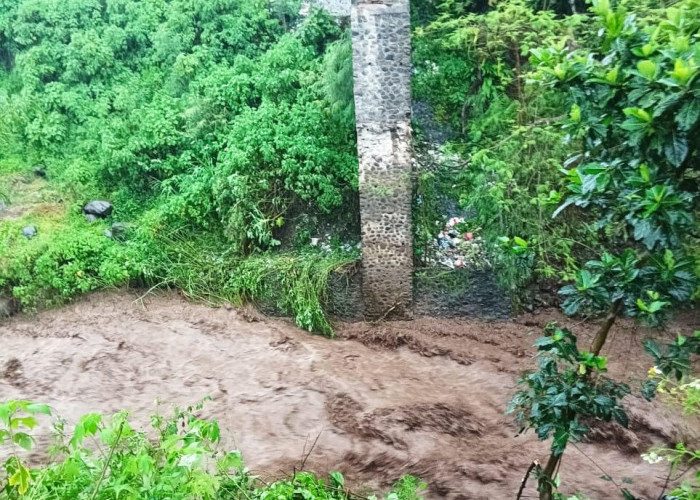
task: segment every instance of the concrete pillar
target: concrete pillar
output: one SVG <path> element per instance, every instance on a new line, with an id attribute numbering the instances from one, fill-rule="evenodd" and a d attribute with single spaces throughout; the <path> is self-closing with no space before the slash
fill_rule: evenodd
<path id="1" fill-rule="evenodd" d="M 358 141 L 360 209 L 363 251 L 362 268 L 365 315 L 369 318 L 389 317 L 400 318 L 412 317 L 412 281 L 413 268 L 411 203 L 412 199 L 411 163 L 411 68 L 409 0 L 352 0 L 351 16 L 354 74 L 354 87 Z"/>

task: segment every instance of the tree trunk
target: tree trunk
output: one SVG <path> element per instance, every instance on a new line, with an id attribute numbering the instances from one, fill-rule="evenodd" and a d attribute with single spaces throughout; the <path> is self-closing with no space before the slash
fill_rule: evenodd
<path id="1" fill-rule="evenodd" d="M 622 310 L 623 303 L 622 299 L 618 299 L 613 305 L 611 310 L 605 320 L 596 334 L 591 347 L 591 351 L 594 355 L 598 356 L 600 353 L 607 340 L 608 335 L 617 318 Z"/>
<path id="2" fill-rule="evenodd" d="M 569 0 L 570 8 L 571 8 L 571 12 L 573 15 L 577 15 L 578 13 L 576 7 L 576 0 Z"/>
<path id="3" fill-rule="evenodd" d="M 553 491 L 554 477 L 557 469 L 563 455 L 557 455 L 552 452 L 544 469 L 540 471 L 540 475 L 538 479 L 538 484 L 539 500 L 553 500 Z"/>

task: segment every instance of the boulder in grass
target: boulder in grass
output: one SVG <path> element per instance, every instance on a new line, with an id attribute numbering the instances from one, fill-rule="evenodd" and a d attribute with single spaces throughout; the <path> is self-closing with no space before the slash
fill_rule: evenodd
<path id="1" fill-rule="evenodd" d="M 45 165 L 41 164 L 43 165 L 38 165 L 33 168 L 33 173 L 38 177 L 42 178 L 46 178 L 47 174 L 46 173 L 46 169 Z"/>
<path id="2" fill-rule="evenodd" d="M 37 230 L 35 226 L 28 226 L 22 229 L 22 233 L 26 238 L 30 239 L 36 236 L 37 234 Z"/>
<path id="3" fill-rule="evenodd" d="M 112 224 L 111 228 L 112 237 L 117 240 L 122 240 L 126 237 L 127 227 L 124 223 L 118 222 Z"/>
<path id="4" fill-rule="evenodd" d="M 99 218 L 105 218 L 112 214 L 113 209 L 113 205 L 106 201 L 96 200 L 90 202 L 83 207 L 83 211 L 85 214 L 92 215 Z"/>
<path id="5" fill-rule="evenodd" d="M 105 230 L 104 233 L 105 236 L 119 241 L 123 240 L 126 236 L 127 228 L 126 224 L 119 222 L 114 222 L 110 228 Z"/>

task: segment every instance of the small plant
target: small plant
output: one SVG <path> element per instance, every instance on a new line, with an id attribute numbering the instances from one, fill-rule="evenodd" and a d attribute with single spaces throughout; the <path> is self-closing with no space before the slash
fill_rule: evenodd
<path id="1" fill-rule="evenodd" d="M 0 489 L 0 498 L 3 498 L 3 491 L 6 490 L 9 496 L 14 492 L 21 496 L 27 493 L 31 480 L 31 474 L 29 468 L 16 452 L 17 447 L 28 450 L 34 446 L 34 439 L 30 433 L 38 424 L 37 415 L 51 416 L 51 409 L 46 405 L 33 403 L 28 401 L 14 400 L 0 403 L 0 448 L 4 448 L 8 444 L 11 451 L 10 456 L 1 467 L 4 469 L 6 486 Z M 3 479 L 0 475 L 0 486 L 3 486 Z"/>
<path id="2" fill-rule="evenodd" d="M 645 341 L 645 350 L 654 358 L 655 366 L 649 370 L 649 379 L 643 389 L 644 396 L 650 399 L 657 394 L 664 396 L 664 400 L 682 408 L 685 415 L 700 415 L 700 380 L 691 371 L 691 356 L 700 354 L 700 330 L 690 337 L 679 336 L 675 342 L 663 347 L 651 340 Z M 675 481 L 683 477 L 686 473 L 695 469 L 694 479 L 684 481 L 680 486 L 669 493 L 666 498 L 674 500 L 700 500 L 700 450 L 689 449 L 683 443 L 679 443 L 673 448 L 657 447 L 642 455 L 643 459 L 652 464 L 666 462 L 669 468 L 668 479 Z"/>
<path id="3" fill-rule="evenodd" d="M 521 426 L 520 433 L 533 428 L 541 440 L 552 439 L 550 458 L 543 469 L 538 465 L 535 471 L 538 478 L 540 497 L 545 500 L 554 499 L 552 490 L 556 480 L 555 474 L 568 443 L 580 441 L 590 430 L 587 424 L 589 420 L 615 421 L 625 427 L 629 424 L 621 400 L 631 392 L 626 384 L 617 383 L 603 375 L 606 371 L 607 359 L 594 353 L 578 350 L 576 337 L 568 330 L 549 325 L 546 336 L 537 340 L 539 370 L 527 374 L 518 382 L 526 388 L 517 393 L 511 401 L 508 412 L 515 415 L 517 421 Z"/>

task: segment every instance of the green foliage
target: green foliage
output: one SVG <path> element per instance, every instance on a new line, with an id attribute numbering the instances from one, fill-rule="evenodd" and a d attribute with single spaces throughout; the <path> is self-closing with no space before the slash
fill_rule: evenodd
<path id="1" fill-rule="evenodd" d="M 591 10 L 600 26 L 598 47 L 573 48 L 560 44 L 532 51 L 532 62 L 539 65 L 539 81 L 568 92 L 571 103 L 567 128 L 571 144 L 581 143 L 581 152 L 567 160 L 563 172 L 567 179 L 568 196 L 553 216 L 574 205 L 584 210 L 605 249 L 598 260 L 591 260 L 576 273 L 573 284 L 561 288 L 566 314 L 608 314 L 593 340 L 592 354 L 579 353 L 575 346 L 554 349 L 555 355 L 571 364 L 589 358 L 594 365 L 618 316 L 637 316 L 658 324 L 669 307 L 687 305 L 698 285 L 689 232 L 696 228 L 698 164 L 697 145 L 691 135 L 700 125 L 700 113 L 694 114 L 698 95 L 694 79 L 700 71 L 695 62 L 700 49 L 698 39 L 700 4 L 695 0 L 685 0 L 661 13 L 651 11 L 645 20 L 627 14 L 623 5 L 613 9 L 608 0 L 594 0 Z M 524 380 L 531 392 L 521 391 L 514 400 L 519 419 L 537 430 L 541 438 L 553 437 L 552 453 L 540 481 L 540 499 L 551 500 L 555 469 L 570 437 L 579 437 L 587 431 L 578 424 L 579 415 L 627 423 L 618 401 L 630 391 L 626 386 L 606 380 L 608 395 L 560 414 L 541 414 L 538 393 L 554 398 L 545 402 L 555 407 L 556 398 L 566 387 L 574 387 L 577 396 L 600 387 L 582 363 L 579 376 L 570 365 L 563 378 L 556 369 L 556 361 L 540 356 L 540 370 Z M 689 353 L 695 351 L 695 339 L 682 338 L 664 350 L 651 341 L 644 345 L 659 363 L 661 374 L 680 377 L 689 365 Z M 538 343 L 541 352 L 568 336 L 564 331 Z M 648 398 L 657 387 L 652 380 L 643 391 Z"/>
<path id="2" fill-rule="evenodd" d="M 355 117 L 353 79 L 351 32 L 347 29 L 341 39 L 335 42 L 329 46 L 324 57 L 324 84 L 328 102 L 333 112 L 345 126 L 351 128 L 355 126 Z"/>
<path id="3" fill-rule="evenodd" d="M 594 240 L 585 226 L 575 224 L 575 218 L 551 220 L 551 215 L 561 199 L 559 192 L 563 184 L 557 170 L 571 148 L 564 141 L 566 133 L 555 123 L 565 111 L 564 93 L 530 84 L 528 54 L 531 48 L 571 39 L 586 28 L 579 17 L 559 19 L 550 11 L 536 11 L 521 0 L 499 1 L 489 12 L 440 17 L 427 26 L 417 28 L 414 37 L 414 96 L 433 105 L 437 120 L 449 123 L 458 135 L 447 146 L 447 151 L 459 153 L 465 160 L 459 172 L 446 174 L 460 205 L 474 214 L 472 221 L 475 227 L 483 228 L 494 267 L 504 288 L 517 299 L 534 278 L 569 278 L 576 270 L 574 254 L 589 254 Z M 497 242 L 501 236 L 526 237 L 531 246 L 530 262 L 515 258 Z"/>
<path id="4" fill-rule="evenodd" d="M 158 414 L 151 416 L 151 430 L 135 429 L 124 410 L 108 418 L 92 413 L 79 418 L 71 438 L 66 433 L 66 423 L 60 419 L 53 423 L 54 444 L 51 450 L 54 460 L 45 466 L 31 470 L 14 452 L 4 463 L 0 475 L 0 500 L 37 499 L 75 500 L 126 499 L 182 500 L 195 498 L 203 500 L 243 499 L 252 500 L 304 498 L 311 500 L 346 500 L 359 497 L 347 491 L 343 476 L 338 472 L 331 472 L 328 482 L 303 471 L 290 478 L 265 485 L 249 474 L 238 451 L 227 451 L 220 447 L 220 430 L 217 421 L 204 419 L 200 415 L 203 405 L 199 404 L 183 410 L 176 409 L 170 418 Z M 52 415 L 48 406 L 24 401 L 10 401 L 0 404 L 0 448 L 10 443 L 28 450 L 33 448 L 34 439 L 23 430 L 31 431 L 38 423 L 36 415 Z M 390 500 L 416 500 L 418 491 L 425 487 L 407 475 L 385 499 Z"/>
<path id="5" fill-rule="evenodd" d="M 564 312 L 570 315 L 585 313 L 594 314 L 609 310 L 618 300 L 623 304 L 620 314 L 635 317 L 640 317 L 652 323 L 658 323 L 663 317 L 663 313 L 671 306 L 678 306 L 688 302 L 696 289 L 697 281 L 693 273 L 693 260 L 686 258 L 677 262 L 672 251 L 667 250 L 650 258 L 642 259 L 632 249 L 628 249 L 618 256 L 603 252 L 600 261 L 590 261 L 576 274 L 575 284 L 565 286 L 558 292 L 566 298 L 562 305 Z"/>
<path id="6" fill-rule="evenodd" d="M 655 365 L 652 371 L 653 376 L 645 383 L 642 391 L 644 396 L 650 400 L 658 390 L 668 384 L 670 378 L 680 381 L 690 374 L 692 369 L 691 360 L 692 355 L 700 355 L 700 331 L 696 331 L 693 336 L 687 337 L 679 335 L 675 342 L 662 347 L 656 341 L 649 339 L 644 342 L 644 349 L 654 360 Z M 690 397 L 697 395 L 697 391 L 690 387 L 689 392 Z M 691 400 L 690 408 L 694 407 Z"/>
<path id="7" fill-rule="evenodd" d="M 293 14 L 299 2 L 277 2 L 272 10 L 266 1 L 228 0 L 207 6 L 178 1 L 121 2 L 110 6 L 76 0 L 68 5 L 42 0 L 38 3 L 13 1 L 1 14 L 7 40 L 5 48 L 14 60 L 5 89 L 0 85 L 0 111 L 11 118 L 0 137 L 14 135 L 14 142 L 27 144 L 29 151 L 51 152 L 60 157 L 69 157 L 68 151 L 89 156 L 95 178 L 106 189 L 126 189 L 134 195 L 177 197 L 173 208 L 186 211 L 200 227 L 217 223 L 229 229 L 233 240 L 240 243 L 243 226 L 261 218 L 255 243 L 267 247 L 271 241 L 269 222 L 294 203 L 302 202 L 325 213 L 338 206 L 357 189 L 353 122 L 347 103 L 347 91 L 325 81 L 348 72 L 347 42 L 333 45 L 324 66 L 324 53 L 329 43 L 340 38 L 342 32 L 331 19 L 318 11 L 301 23 Z M 335 103 L 329 110 L 326 97 Z"/>
<path id="8" fill-rule="evenodd" d="M 139 264 L 145 271 L 145 280 L 154 287 L 175 286 L 184 291 L 189 297 L 215 305 L 227 302 L 239 305 L 249 302 L 257 304 L 264 310 L 278 314 L 290 314 L 301 328 L 331 336 L 334 332 L 324 312 L 329 277 L 333 273 L 344 273 L 360 256 L 355 252 L 335 250 L 328 253 L 319 251 L 293 252 L 269 252 L 242 257 L 232 251 L 226 239 L 218 236 L 199 233 L 171 232 L 155 226 L 142 227 L 134 244 L 139 246 L 138 253 L 145 256 Z"/>
<path id="9" fill-rule="evenodd" d="M 278 236 L 288 219 L 302 211 L 331 218 L 357 198 L 357 171 L 349 37 L 333 19 L 319 10 L 299 19 L 299 0 L 224 0 L 212 3 L 165 0 L 98 2 L 91 0 L 8 0 L 0 3 L 0 175 L 30 168 L 31 162 L 47 164 L 50 183 L 62 196 L 51 203 L 74 207 L 97 197 L 115 202 L 115 217 L 134 228 L 122 243 L 106 239 L 102 222 L 89 226 L 74 214 L 55 217 L 36 212 L 0 227 L 0 292 L 14 294 L 28 307 L 53 305 L 93 289 L 135 283 L 157 286 L 170 282 L 185 286 L 195 297 L 216 296 L 257 298 L 265 287 L 254 280 L 256 264 L 248 266 L 237 284 L 229 284 L 231 268 L 242 266 L 241 257 L 280 246 Z M 301 326 L 331 332 L 321 308 L 325 272 L 295 266 L 279 290 L 290 291 L 279 307 L 296 315 Z M 194 276 L 186 267 L 197 269 L 205 258 L 228 263 Z M 37 224 L 39 236 L 27 242 L 20 236 L 21 224 Z"/>
<path id="10" fill-rule="evenodd" d="M 535 430 L 541 440 L 552 438 L 551 450 L 554 455 L 562 455 L 569 441 L 578 442 L 590 431 L 585 423 L 587 419 L 610 421 L 614 420 L 626 427 L 628 420 L 620 401 L 631 392 L 627 385 L 617 383 L 602 375 L 606 370 L 607 358 L 578 350 L 576 337 L 569 331 L 550 325 L 547 330 L 547 335 L 537 340 L 539 370 L 528 374 L 518 382 L 527 388 L 518 392 L 512 400 L 508 411 L 515 414 L 523 432 L 530 428 Z"/>
<path id="11" fill-rule="evenodd" d="M 127 284 L 139 275 L 136 256 L 130 246 L 121 244 L 104 236 L 103 232 L 106 226 L 102 224 L 88 225 L 78 216 L 59 220 L 37 219 L 38 236 L 28 241 L 20 231 L 33 218 L 4 223 L 0 227 L 0 247 L 3 251 L 0 260 L 0 290 L 7 290 L 27 308 L 44 307 L 59 304 L 77 295 L 97 289 Z"/>
<path id="12" fill-rule="evenodd" d="M 0 498 L 3 498 L 3 490 L 15 491 L 21 495 L 26 495 L 32 477 L 28 467 L 15 452 L 17 447 L 28 450 L 34 446 L 34 438 L 28 433 L 38 425 L 37 415 L 51 415 L 51 409 L 46 405 L 33 403 L 28 401 L 13 400 L 6 402 L 0 403 L 0 448 L 9 445 L 12 451 L 9 457 L 2 466 L 6 476 L 3 481 L 7 483 L 0 491 Z M 0 486 L 4 485 L 1 477 L 0 477 Z"/>
<path id="13" fill-rule="evenodd" d="M 593 10 L 601 26 L 601 51 L 579 49 L 572 52 L 562 47 L 533 50 L 533 61 L 539 64 L 543 80 L 568 90 L 573 103 L 567 128 L 572 139 L 582 140 L 583 152 L 568 160 L 567 178 L 569 195 L 554 215 L 572 205 L 586 209 L 610 252 L 599 261 L 590 262 L 577 276 L 577 285 L 561 290 L 568 297 L 564 308 L 570 313 L 577 313 L 584 304 L 605 311 L 616 300 L 625 301 L 625 314 L 653 316 L 667 307 L 688 301 L 696 289 L 695 257 L 689 250 L 693 245 L 692 232 L 696 226 L 698 180 L 699 174 L 697 131 L 700 126 L 700 108 L 698 102 L 700 68 L 696 63 L 700 48 L 697 36 L 699 28 L 700 3 L 688 0 L 666 10 L 660 23 L 637 19 L 622 8 L 612 9 L 607 1 L 594 2 Z M 602 288 L 614 282 L 614 290 Z"/>
<path id="14" fill-rule="evenodd" d="M 686 415 L 700 415 L 700 381 L 692 371 L 691 355 L 700 355 L 700 331 L 696 331 L 693 336 L 687 337 L 679 335 L 675 342 L 663 347 L 653 340 L 646 340 L 645 349 L 654 359 L 655 365 L 649 372 L 649 378 L 643 387 L 642 392 L 647 399 L 651 399 L 658 393 L 664 396 L 665 400 L 681 407 Z M 700 462 L 700 451 L 687 448 L 683 443 L 678 443 L 675 448 L 657 447 L 642 456 L 648 463 L 655 464 L 663 461 L 668 464 L 670 475 L 674 475 L 680 470 L 687 471 L 697 467 Z M 700 500 L 700 470 L 696 470 L 694 481 L 687 480 L 667 496 L 679 500 Z"/>

